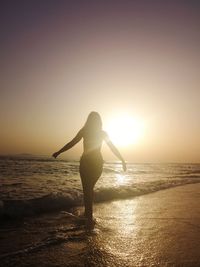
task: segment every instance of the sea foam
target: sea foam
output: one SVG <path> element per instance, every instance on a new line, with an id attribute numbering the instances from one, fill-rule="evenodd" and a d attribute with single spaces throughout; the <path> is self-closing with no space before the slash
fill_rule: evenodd
<path id="1" fill-rule="evenodd" d="M 71 208 L 83 205 L 83 197 L 82 193 L 77 193 L 76 191 L 72 191 L 66 194 L 58 193 L 53 193 L 42 196 L 42 197 L 24 200 L 8 200 L 0 201 L 0 217 L 12 219 L 17 218 L 21 218 L 25 216 L 33 216 L 39 214 L 56 211 L 66 210 L 70 210 Z M 179 179 L 171 181 L 167 180 L 148 182 L 140 184 L 134 184 L 131 186 L 116 186 L 111 188 L 107 187 L 96 189 L 94 195 L 94 202 L 100 202 L 111 201 L 115 200 L 131 198 L 142 195 L 155 192 L 161 190 L 183 185 L 194 183 L 199 183 L 200 179 L 192 180 L 190 178 L 186 179 Z"/>

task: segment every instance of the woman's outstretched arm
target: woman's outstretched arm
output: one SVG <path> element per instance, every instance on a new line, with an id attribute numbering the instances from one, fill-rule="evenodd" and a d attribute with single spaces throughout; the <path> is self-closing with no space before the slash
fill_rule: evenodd
<path id="1" fill-rule="evenodd" d="M 60 154 L 70 149 L 71 148 L 81 140 L 83 136 L 83 130 L 81 129 L 73 139 L 62 148 L 58 151 L 52 154 L 54 155 L 51 155 L 55 158 Z"/>
<path id="2" fill-rule="evenodd" d="M 118 150 L 115 146 L 111 141 L 107 133 L 105 132 L 104 131 L 105 135 L 104 139 L 107 144 L 111 150 L 116 156 L 119 160 L 121 160 L 124 172 L 125 170 L 126 172 L 126 165 L 125 161 Z"/>

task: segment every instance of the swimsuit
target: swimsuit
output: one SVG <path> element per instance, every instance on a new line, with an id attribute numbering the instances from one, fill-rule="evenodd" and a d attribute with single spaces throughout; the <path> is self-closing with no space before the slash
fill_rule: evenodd
<path id="1" fill-rule="evenodd" d="M 80 167 L 79 169 L 82 182 L 83 183 L 91 183 L 94 185 L 100 176 L 102 172 L 103 168 L 103 159 L 101 154 L 100 151 L 96 150 L 88 153 L 83 153 L 80 160 Z"/>

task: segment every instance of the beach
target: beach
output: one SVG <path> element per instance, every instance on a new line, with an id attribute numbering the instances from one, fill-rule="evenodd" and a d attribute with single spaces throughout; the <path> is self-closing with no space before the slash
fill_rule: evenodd
<path id="1" fill-rule="evenodd" d="M 94 209 L 94 215 L 97 221 L 94 232 L 87 232 L 84 227 L 76 217 L 64 212 L 51 213 L 16 221 L 5 221 L 1 223 L 0 254 L 0 266 L 93 266 L 181 266 L 194 267 L 200 266 L 200 256 L 199 252 L 200 236 L 200 183 L 195 184 L 180 186 L 124 200 L 117 200 L 95 204 Z M 75 214 L 82 209 L 74 209 Z"/>
<path id="2" fill-rule="evenodd" d="M 199 106 L 200 92 L 200 1 L 182 1 L 178 0 L 160 1 L 115 1 L 48 0 L 10 1 L 3 0 L 1 4 L 1 74 L 0 104 L 1 110 L 0 123 L 1 127 L 0 140 L 0 267 L 200 267 L 200 110 Z"/>

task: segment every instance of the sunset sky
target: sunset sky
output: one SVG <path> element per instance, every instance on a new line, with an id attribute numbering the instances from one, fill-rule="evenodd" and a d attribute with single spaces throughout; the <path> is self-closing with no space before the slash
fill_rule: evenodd
<path id="1" fill-rule="evenodd" d="M 35 154 L 50 155 L 70 140 L 83 125 L 90 110 L 98 111 L 102 117 L 105 131 L 114 120 L 123 128 L 121 117 L 136 120 L 142 127 L 138 139 L 127 145 L 117 144 L 125 159 L 134 162 L 200 162 L 200 55 L 199 51 L 200 43 L 200 2 L 191 0 L 146 1 L 140 0 L 109 0 L 105 1 L 63 0 L 38 0 L 14 1 L 1 1 L 0 15 L 1 39 L 1 56 L 0 65 L 1 69 L 0 106 L 0 154 L 30 153 Z M 70 150 L 61 157 L 71 159 L 77 159 L 81 156 L 82 143 Z M 116 159 L 105 146 L 103 150 L 105 160 L 112 160 Z M 113 130 L 118 131 L 117 126 Z"/>

